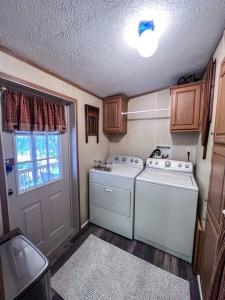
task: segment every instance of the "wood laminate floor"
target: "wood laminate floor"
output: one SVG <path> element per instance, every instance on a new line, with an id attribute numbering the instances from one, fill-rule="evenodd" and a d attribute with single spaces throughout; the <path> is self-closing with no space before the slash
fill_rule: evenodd
<path id="1" fill-rule="evenodd" d="M 197 278 L 192 271 L 192 266 L 188 263 L 169 254 L 163 252 L 157 249 L 138 241 L 134 240 L 130 240 L 104 229 L 99 227 L 92 224 L 88 224 L 77 237 L 71 239 L 62 244 L 59 248 L 50 259 L 51 271 L 52 276 L 70 257 L 81 245 L 88 237 L 91 233 L 98 237 L 128 252 L 154 265 L 171 273 L 189 281 L 190 285 L 191 296 L 191 300 L 200 300 Z M 53 290 L 53 300 L 62 300 L 62 298 Z"/>

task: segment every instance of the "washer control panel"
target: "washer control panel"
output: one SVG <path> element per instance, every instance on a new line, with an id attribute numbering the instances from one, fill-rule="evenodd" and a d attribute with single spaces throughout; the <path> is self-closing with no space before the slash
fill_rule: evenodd
<path id="1" fill-rule="evenodd" d="M 146 167 L 153 168 L 169 169 L 170 170 L 188 172 L 193 172 L 193 164 L 192 162 L 180 161 L 171 160 L 161 159 L 148 158 L 146 163 Z"/>
<path id="2" fill-rule="evenodd" d="M 117 164 L 126 165 L 132 167 L 142 167 L 144 166 L 144 162 L 142 158 L 129 156 L 123 155 L 111 155 L 107 160 L 108 163 Z"/>

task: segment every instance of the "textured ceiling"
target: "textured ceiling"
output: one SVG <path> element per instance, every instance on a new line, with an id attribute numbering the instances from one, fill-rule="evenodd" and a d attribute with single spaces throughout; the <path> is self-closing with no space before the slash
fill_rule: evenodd
<path id="1" fill-rule="evenodd" d="M 225 24 L 225 0 L 219 0 L 119 0 L 12 0 L 1 0 L 0 17 L 0 44 L 12 50 L 21 56 L 77 84 L 101 97 L 119 93 L 123 93 L 130 96 L 162 88 L 174 84 L 181 75 L 195 72 L 199 73 L 203 70 L 223 31 Z M 158 49 L 155 55 L 149 58 L 142 58 L 135 49 L 129 47 L 124 37 L 127 26 L 136 20 L 138 13 L 146 8 L 152 8 L 160 14 L 165 12 L 167 24 L 164 31 L 161 35 Z"/>

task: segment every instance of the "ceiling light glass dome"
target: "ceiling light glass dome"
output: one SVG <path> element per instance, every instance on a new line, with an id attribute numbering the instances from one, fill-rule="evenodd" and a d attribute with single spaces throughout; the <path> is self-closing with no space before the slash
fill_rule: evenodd
<path id="1" fill-rule="evenodd" d="M 139 35 L 139 39 L 137 47 L 139 54 L 143 57 L 149 57 L 153 55 L 156 51 L 158 47 L 158 37 L 156 32 L 155 31 L 155 26 L 153 21 L 141 21 L 139 24 L 138 29 Z"/>

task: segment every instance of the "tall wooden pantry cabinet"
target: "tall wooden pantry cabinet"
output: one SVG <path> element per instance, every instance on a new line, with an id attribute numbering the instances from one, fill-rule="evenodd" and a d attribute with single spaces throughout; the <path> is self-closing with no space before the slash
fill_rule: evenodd
<path id="1" fill-rule="evenodd" d="M 221 221 L 222 216 L 222 212 L 225 208 L 225 59 L 221 65 L 219 83 L 217 106 L 216 120 L 214 134 L 214 141 L 212 157 L 212 166 L 210 184 L 208 199 L 207 216 L 206 221 L 206 225 L 203 244 L 203 254 L 201 264 L 201 281 L 203 292 L 204 299 L 206 299 L 211 277 L 214 263 L 215 254 L 219 228 Z"/>

